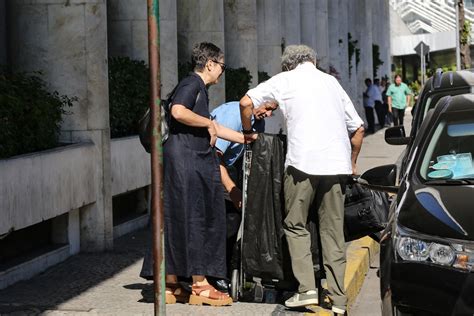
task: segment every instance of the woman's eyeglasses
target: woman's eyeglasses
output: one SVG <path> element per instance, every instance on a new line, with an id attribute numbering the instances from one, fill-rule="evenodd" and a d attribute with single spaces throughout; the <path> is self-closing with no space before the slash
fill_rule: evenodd
<path id="1" fill-rule="evenodd" d="M 213 62 L 219 64 L 221 68 L 221 72 L 223 73 L 226 69 L 227 67 L 225 63 L 217 61 L 218 60 L 212 60 Z"/>

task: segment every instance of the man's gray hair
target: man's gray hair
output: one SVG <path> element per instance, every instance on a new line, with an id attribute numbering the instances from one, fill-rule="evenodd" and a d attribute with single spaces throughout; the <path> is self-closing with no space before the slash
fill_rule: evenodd
<path id="1" fill-rule="evenodd" d="M 290 45 L 285 48 L 283 54 L 281 63 L 283 71 L 287 71 L 295 69 L 298 65 L 307 62 L 311 62 L 316 65 L 316 52 L 311 48 L 305 45 Z"/>

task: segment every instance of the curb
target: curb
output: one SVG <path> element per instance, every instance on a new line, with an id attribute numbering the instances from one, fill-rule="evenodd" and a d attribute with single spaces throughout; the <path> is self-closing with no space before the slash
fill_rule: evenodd
<path id="1" fill-rule="evenodd" d="M 347 261 L 345 280 L 346 292 L 348 300 L 348 307 L 349 309 L 354 302 L 363 284 L 367 272 L 370 266 L 371 259 L 379 252 L 379 244 L 370 237 L 364 237 L 362 238 L 351 242 L 346 251 Z"/>
<path id="2" fill-rule="evenodd" d="M 367 272 L 370 266 L 370 263 L 374 255 L 376 255 L 379 251 L 379 244 L 370 237 L 363 237 L 363 238 L 350 242 L 347 247 L 346 252 L 347 263 L 346 267 L 345 282 L 346 293 L 348 300 L 348 310 L 350 310 L 351 306 L 354 302 L 363 284 Z M 304 315 L 318 315 L 323 316 L 332 315 L 332 312 L 321 308 L 317 306 L 311 308 L 314 313 L 307 313 Z"/>

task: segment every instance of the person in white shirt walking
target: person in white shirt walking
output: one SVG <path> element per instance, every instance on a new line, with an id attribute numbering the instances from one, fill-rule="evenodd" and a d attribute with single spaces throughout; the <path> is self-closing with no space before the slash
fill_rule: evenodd
<path id="1" fill-rule="evenodd" d="M 384 106 L 383 102 L 382 89 L 380 85 L 380 79 L 376 78 L 374 80 L 373 86 L 377 89 L 375 89 L 373 97 L 374 97 L 374 106 L 380 128 L 383 128 L 385 125 L 385 119 L 387 112 L 387 110 Z"/>
<path id="2" fill-rule="evenodd" d="M 284 228 L 289 247 L 293 272 L 299 283 L 298 293 L 284 303 L 289 307 L 297 307 L 319 303 L 310 248 L 311 242 L 310 234 L 305 227 L 313 200 L 318 212 L 323 258 L 327 279 L 329 295 L 333 305 L 332 309 L 334 313 L 344 314 L 347 306 L 344 284 L 346 261 L 345 255 L 343 225 L 345 182 L 349 175 L 356 173 L 356 162 L 362 143 L 364 131 L 362 119 L 358 115 L 349 97 L 334 77 L 324 73 L 316 68 L 316 53 L 306 45 L 291 45 L 286 48 L 282 57 L 282 73 L 276 75 L 252 89 L 240 100 L 242 122 L 244 133 L 250 133 L 252 109 L 266 101 L 274 100 L 278 102 L 286 120 L 288 148 L 285 164 L 284 190 L 286 216 L 284 222 Z"/>
<path id="3" fill-rule="evenodd" d="M 372 80 L 370 78 L 366 78 L 365 83 L 367 87 L 366 91 L 364 93 L 364 106 L 367 122 L 368 124 L 367 133 L 375 133 L 375 128 L 374 107 L 378 117 L 379 123 L 383 128 L 384 122 L 380 123 L 381 118 L 379 114 L 380 113 L 380 109 L 382 105 L 382 96 L 380 90 L 376 85 L 372 84 Z"/>

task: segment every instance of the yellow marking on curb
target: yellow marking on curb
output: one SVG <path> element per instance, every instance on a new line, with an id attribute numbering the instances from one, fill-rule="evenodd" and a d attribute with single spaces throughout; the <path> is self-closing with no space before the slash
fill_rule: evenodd
<path id="1" fill-rule="evenodd" d="M 379 250 L 379 244 L 369 237 L 365 237 L 351 242 L 347 248 L 346 253 L 347 260 L 344 284 L 345 282 L 346 293 L 348 300 L 348 311 L 354 302 L 363 284 L 367 272 L 370 266 L 370 257 L 376 254 Z M 332 315 L 331 311 L 322 308 L 318 306 L 308 306 L 314 313 L 305 313 L 305 315 L 322 315 L 320 316 Z"/>
<path id="2" fill-rule="evenodd" d="M 305 308 L 312 310 L 312 312 L 308 312 L 304 314 L 310 316 L 316 316 L 314 315 L 321 316 L 332 316 L 333 314 L 331 310 L 323 309 L 323 308 L 316 305 L 310 305 L 312 306 L 308 306 Z"/>

